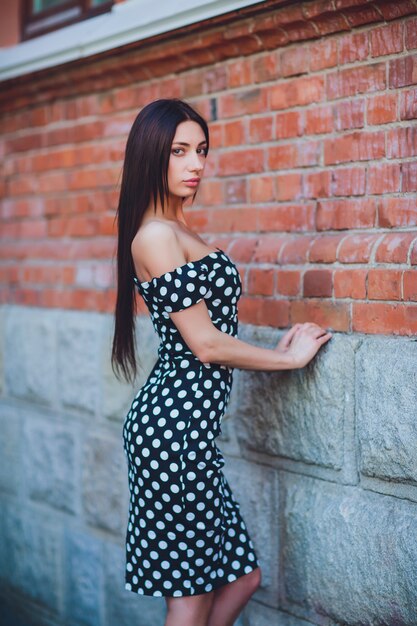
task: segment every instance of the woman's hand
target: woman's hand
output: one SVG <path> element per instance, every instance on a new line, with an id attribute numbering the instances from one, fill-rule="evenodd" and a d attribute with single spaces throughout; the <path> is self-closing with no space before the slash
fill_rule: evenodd
<path id="1" fill-rule="evenodd" d="M 294 334 L 304 325 L 300 323 L 297 323 L 282 336 L 275 349 L 279 352 L 287 352 L 290 346 Z"/>
<path id="2" fill-rule="evenodd" d="M 301 368 L 308 364 L 316 354 L 322 345 L 328 341 L 332 337 L 332 333 L 327 331 L 315 323 L 305 323 L 303 324 L 298 324 L 287 332 L 278 344 L 277 349 L 283 341 L 282 346 L 289 344 L 286 352 L 292 356 L 295 368 Z"/>

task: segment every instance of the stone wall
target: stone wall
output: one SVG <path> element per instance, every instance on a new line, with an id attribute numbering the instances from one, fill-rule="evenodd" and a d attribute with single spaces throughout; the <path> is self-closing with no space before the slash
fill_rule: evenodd
<path id="1" fill-rule="evenodd" d="M 410 337 L 352 336 L 336 333 L 310 364 L 301 370 L 274 372 L 236 370 L 232 394 L 218 443 L 226 459 L 224 471 L 238 498 L 261 561 L 262 584 L 238 622 L 240 626 L 372 625 L 413 626 L 417 623 L 417 515 L 416 340 Z M 110 369 L 111 315 L 9 306 L 0 308 L 2 350 L 0 464 L 0 571 L 3 611 L 2 626 L 52 625 L 91 626 L 155 626 L 164 622 L 165 600 L 140 596 L 124 590 L 124 537 L 128 513 L 127 467 L 122 446 L 122 423 L 138 386 L 144 382 L 155 361 L 158 340 L 147 318 L 138 317 L 138 354 L 143 367 L 134 387 L 119 384 Z M 249 343 L 273 348 L 279 337 L 279 331 L 242 324 L 238 336 Z"/>

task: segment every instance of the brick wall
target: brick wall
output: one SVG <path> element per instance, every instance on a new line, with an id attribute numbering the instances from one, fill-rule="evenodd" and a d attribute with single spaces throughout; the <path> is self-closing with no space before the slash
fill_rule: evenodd
<path id="1" fill-rule="evenodd" d="M 8 82 L 0 89 L 2 177 L 0 183 L 1 246 L 0 251 L 0 460 L 0 598 L 3 619 L 13 624 L 84 625 L 163 624 L 165 604 L 124 590 L 125 533 L 129 503 L 121 427 L 133 397 L 155 363 L 157 342 L 147 313 L 139 316 L 137 353 L 143 366 L 133 387 L 117 382 L 109 366 L 114 304 L 115 213 L 125 140 L 139 108 L 156 97 L 177 96 L 192 102 L 209 119 L 211 147 L 199 199 L 187 212 L 191 227 L 232 256 L 240 270 L 245 291 L 239 302 L 240 337 L 251 343 L 274 348 L 284 327 L 299 320 L 316 320 L 338 331 L 306 369 L 270 373 L 237 370 L 219 444 L 227 459 L 225 473 L 241 506 L 261 561 L 262 585 L 246 608 L 239 625 L 377 624 L 415 626 L 417 622 L 417 521 L 416 337 L 417 210 L 416 205 L 417 1 L 342 0 L 296 3 L 285 7 L 273 0 L 94 58 Z"/>
<path id="2" fill-rule="evenodd" d="M 115 240 L 113 224 L 125 142 L 131 125 L 141 105 L 165 95 L 184 98 L 196 106 L 209 120 L 212 144 L 202 188 L 188 215 L 191 226 L 228 251 L 237 263 L 245 286 L 239 313 L 242 322 L 283 327 L 310 319 L 339 331 L 408 335 L 417 331 L 417 281 L 416 130 L 417 6 L 415 2 L 366 2 L 343 0 L 336 2 L 305 2 L 282 8 L 269 1 L 261 12 L 254 7 L 233 15 L 233 24 L 221 24 L 221 16 L 196 29 L 194 25 L 145 45 L 127 48 L 114 54 L 6 83 L 1 98 L 1 152 L 3 156 L 1 191 L 2 246 L 1 273 L 2 283 L 1 302 L 112 312 L 114 300 L 114 269 L 112 263 Z"/>

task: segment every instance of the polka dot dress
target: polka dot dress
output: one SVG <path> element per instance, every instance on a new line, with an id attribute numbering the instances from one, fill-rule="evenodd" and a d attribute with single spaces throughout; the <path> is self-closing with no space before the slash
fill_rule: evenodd
<path id="1" fill-rule="evenodd" d="M 133 400 L 123 426 L 123 439 L 128 467 L 130 497 L 126 544 L 125 589 L 149 596 L 188 596 L 209 592 L 250 572 L 260 564 L 235 497 L 222 470 L 225 461 L 214 440 L 221 432 L 221 420 L 229 400 L 232 384 L 233 368 L 215 363 L 203 363 L 191 352 L 168 313 L 180 311 L 204 299 L 213 324 L 224 333 L 237 336 L 237 303 L 241 293 L 241 282 L 236 266 L 222 250 L 218 248 L 198 261 L 189 262 L 146 282 L 134 281 L 148 308 L 153 325 L 161 340 L 158 351 L 158 358 L 148 378 Z"/>

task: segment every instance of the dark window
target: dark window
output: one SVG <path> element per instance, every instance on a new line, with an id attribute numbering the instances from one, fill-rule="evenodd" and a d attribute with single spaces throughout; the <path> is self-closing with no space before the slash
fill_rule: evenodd
<path id="1" fill-rule="evenodd" d="M 22 24 L 21 39 L 26 40 L 52 31 L 111 10 L 114 0 L 22 0 Z"/>

